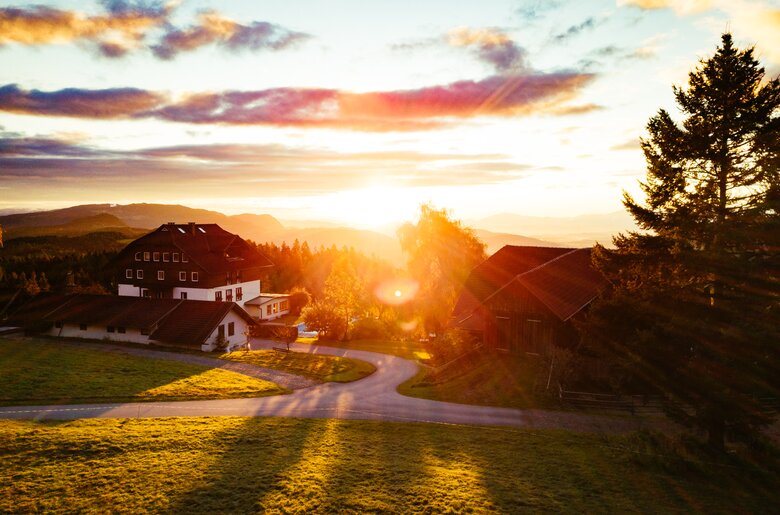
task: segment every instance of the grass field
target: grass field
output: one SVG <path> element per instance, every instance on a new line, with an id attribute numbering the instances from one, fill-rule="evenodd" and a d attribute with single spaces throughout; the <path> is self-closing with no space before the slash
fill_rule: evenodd
<path id="1" fill-rule="evenodd" d="M 318 345 L 349 349 L 369 351 L 393 355 L 408 359 L 427 359 L 430 357 L 426 350 L 420 343 L 412 341 L 378 340 L 362 340 L 338 341 L 320 341 L 315 338 L 298 338 L 298 343 Z"/>
<path id="2" fill-rule="evenodd" d="M 424 368 L 415 376 L 397 387 L 400 394 L 409 396 L 457 403 L 520 408 L 549 407 L 555 404 L 554 396 L 550 397 L 543 395 L 546 384 L 546 374 L 531 357 L 502 355 L 489 352 L 482 352 L 460 360 L 439 374 Z"/>
<path id="3" fill-rule="evenodd" d="M 141 401 L 191 399 L 210 399 L 265 396 L 286 393 L 285 389 L 273 383 L 222 370 L 171 361 L 145 358 L 62 345 L 49 341 L 0 339 L 0 405 Z"/>
<path id="4" fill-rule="evenodd" d="M 272 350 L 263 350 L 245 352 L 241 351 L 220 355 L 221 359 L 251 364 L 304 376 L 313 379 L 325 382 L 349 382 L 357 380 L 372 374 L 376 369 L 373 365 L 364 361 L 350 358 L 293 352 L 283 352 Z"/>
<path id="5" fill-rule="evenodd" d="M 663 437 L 646 434 L 611 436 L 550 431 L 354 421 L 247 418 L 226 417 L 36 422 L 0 421 L 0 512 L 225 513 L 281 512 L 285 513 L 440 512 L 670 513 L 675 512 L 729 513 L 773 512 L 778 507 L 780 485 L 777 449 L 764 450 L 762 463 L 739 454 L 716 459 L 699 451 L 671 446 Z"/>

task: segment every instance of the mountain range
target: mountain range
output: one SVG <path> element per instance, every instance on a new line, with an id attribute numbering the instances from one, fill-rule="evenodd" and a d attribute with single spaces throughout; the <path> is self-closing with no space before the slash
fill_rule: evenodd
<path id="1" fill-rule="evenodd" d="M 178 205 L 158 204 L 88 204 L 53 210 L 9 214 L 0 217 L 5 240 L 22 237 L 47 236 L 77 236 L 92 232 L 117 232 L 128 238 L 135 237 L 166 222 L 217 223 L 225 229 L 257 242 L 291 243 L 296 240 L 307 243 L 313 248 L 336 246 L 352 247 L 365 254 L 377 256 L 391 263 L 401 263 L 403 258 L 399 242 L 395 237 L 375 231 L 336 226 L 326 223 L 313 227 L 305 227 L 300 223 L 282 222 L 268 214 L 252 214 L 226 215 L 220 212 Z M 611 235 L 630 228 L 630 217 L 621 213 L 570 218 L 550 218 L 530 217 L 512 214 L 500 214 L 466 224 L 475 227 L 475 234 L 486 243 L 488 253 L 492 253 L 506 245 L 565 246 L 590 246 L 596 241 L 609 244 Z M 520 231 L 534 236 L 519 235 Z"/>

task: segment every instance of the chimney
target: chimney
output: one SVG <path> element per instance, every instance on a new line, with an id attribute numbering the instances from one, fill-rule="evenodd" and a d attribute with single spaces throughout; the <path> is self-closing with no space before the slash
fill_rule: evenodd
<path id="1" fill-rule="evenodd" d="M 196 222 L 190 222 L 188 223 L 190 234 L 195 235 L 196 228 L 195 223 Z"/>

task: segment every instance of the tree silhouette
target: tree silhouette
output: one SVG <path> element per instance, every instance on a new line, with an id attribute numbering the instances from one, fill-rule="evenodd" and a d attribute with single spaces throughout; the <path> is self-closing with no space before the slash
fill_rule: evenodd
<path id="1" fill-rule="evenodd" d="M 648 137 L 640 141 L 648 166 L 646 180 L 640 183 L 645 198 L 643 203 L 624 193 L 624 204 L 643 231 L 616 236 L 614 251 L 597 246 L 594 261 L 615 286 L 611 297 L 595 305 L 586 328 L 590 342 L 597 342 L 635 382 L 651 386 L 695 411 L 674 411 L 679 418 L 707 430 L 710 445 L 723 449 L 726 430 L 747 436 L 769 420 L 758 399 L 763 395 L 777 395 L 780 304 L 779 222 L 780 80 L 764 80 L 764 71 L 753 56 L 753 49 L 736 50 L 730 34 L 724 34 L 718 51 L 689 74 L 688 88 L 674 87 L 674 95 L 683 118 L 680 124 L 663 108 L 647 125 Z"/>

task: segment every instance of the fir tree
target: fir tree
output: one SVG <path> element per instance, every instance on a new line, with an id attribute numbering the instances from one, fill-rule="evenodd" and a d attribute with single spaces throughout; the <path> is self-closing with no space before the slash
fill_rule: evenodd
<path id="1" fill-rule="evenodd" d="M 778 395 L 778 322 L 780 318 L 780 236 L 778 195 L 780 148 L 780 80 L 764 80 L 764 70 L 753 56 L 753 49 L 736 50 L 730 34 L 724 34 L 718 51 L 689 74 L 688 88 L 674 87 L 674 94 L 683 118 L 680 124 L 663 109 L 647 123 L 648 137 L 641 142 L 648 168 L 646 180 L 640 184 L 646 199 L 642 203 L 624 193 L 624 204 L 643 231 L 615 237 L 615 250 L 596 247 L 595 262 L 615 286 L 612 296 L 595 306 L 586 328 L 590 341 L 598 343 L 636 385 L 650 385 L 689 409 L 674 411 L 678 417 L 704 429 L 712 446 L 723 449 L 726 430 L 748 437 L 769 420 L 758 399 L 763 395 Z"/>

